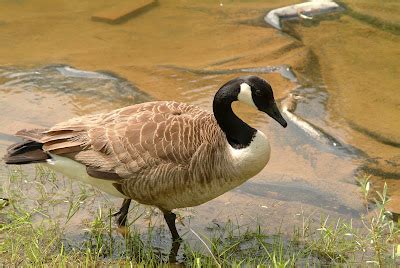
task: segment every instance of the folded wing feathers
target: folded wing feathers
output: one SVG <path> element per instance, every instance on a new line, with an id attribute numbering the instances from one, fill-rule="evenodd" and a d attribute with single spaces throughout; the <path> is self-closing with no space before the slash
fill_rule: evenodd
<path id="1" fill-rule="evenodd" d="M 69 139 L 73 140 L 77 140 L 78 136 L 79 136 L 80 132 L 69 130 L 66 130 L 62 131 L 56 131 L 48 133 L 41 139 L 41 142 L 45 143 L 50 142 L 61 140 L 65 140 Z"/>
<path id="2" fill-rule="evenodd" d="M 102 127 L 97 127 L 92 129 L 88 130 L 87 135 L 90 142 L 91 148 L 95 150 L 96 151 L 102 152 L 106 154 L 110 154 L 111 153 L 111 149 L 109 148 L 108 137 L 106 132 L 106 128 Z"/>
<path id="3" fill-rule="evenodd" d="M 75 155 L 76 160 L 89 166 L 98 168 L 101 171 L 108 171 L 113 170 L 114 166 L 115 166 L 111 156 L 106 155 L 100 152 L 99 152 L 92 150 L 86 150 L 80 152 Z"/>
<path id="4" fill-rule="evenodd" d="M 203 147 L 199 146 L 207 139 L 218 139 L 218 137 L 206 137 L 211 134 L 202 130 L 214 126 L 211 120 L 207 127 L 198 119 L 201 117 L 212 118 L 209 113 L 197 109 L 193 110 L 193 106 L 179 104 L 172 102 L 165 102 L 164 104 L 149 103 L 127 107 L 112 112 L 108 114 L 93 115 L 75 118 L 63 123 L 58 124 L 47 130 L 40 129 L 19 131 L 17 135 L 24 138 L 43 143 L 43 150 L 47 152 L 64 155 L 86 165 L 92 174 L 107 174 L 110 178 L 140 176 L 149 177 L 149 174 L 169 177 L 178 172 L 186 172 L 190 167 L 190 161 L 195 152 Z"/>
<path id="5" fill-rule="evenodd" d="M 43 148 L 44 152 L 45 151 L 51 152 L 56 150 L 59 149 L 74 147 L 81 147 L 82 143 L 83 142 L 77 141 L 76 141 L 65 139 L 61 139 L 63 140 L 53 140 L 49 142 L 44 143 Z"/>

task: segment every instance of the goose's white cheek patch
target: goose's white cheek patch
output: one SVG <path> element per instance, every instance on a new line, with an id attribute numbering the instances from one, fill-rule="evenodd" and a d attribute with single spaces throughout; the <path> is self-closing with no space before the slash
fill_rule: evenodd
<path id="1" fill-rule="evenodd" d="M 248 104 L 250 106 L 257 108 L 253 100 L 251 91 L 251 87 L 246 83 L 242 83 L 240 86 L 240 91 L 238 95 L 238 101 Z"/>

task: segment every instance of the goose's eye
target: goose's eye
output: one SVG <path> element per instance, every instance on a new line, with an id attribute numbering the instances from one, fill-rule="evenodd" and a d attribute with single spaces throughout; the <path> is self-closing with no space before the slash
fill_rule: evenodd
<path id="1" fill-rule="evenodd" d="M 262 91 L 258 89 L 257 90 L 256 88 L 255 93 L 257 96 L 261 96 L 262 95 Z"/>

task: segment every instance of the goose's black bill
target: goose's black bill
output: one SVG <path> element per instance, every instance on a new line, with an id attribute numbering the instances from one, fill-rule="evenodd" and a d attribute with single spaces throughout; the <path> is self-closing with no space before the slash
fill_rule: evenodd
<path id="1" fill-rule="evenodd" d="M 281 114 L 275 102 L 274 102 L 270 105 L 269 105 L 262 110 L 275 120 L 281 125 L 285 128 L 287 127 L 287 123 L 286 121 Z"/>

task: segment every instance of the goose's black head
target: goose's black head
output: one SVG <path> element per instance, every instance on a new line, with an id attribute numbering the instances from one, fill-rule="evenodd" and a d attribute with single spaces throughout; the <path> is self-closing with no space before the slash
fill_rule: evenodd
<path id="1" fill-rule="evenodd" d="M 259 110 L 266 113 L 284 127 L 286 127 L 287 123 L 281 114 L 276 104 L 271 86 L 263 79 L 259 77 L 255 76 L 244 76 L 232 80 L 227 83 L 221 87 L 220 92 L 217 93 L 216 98 L 223 98 L 229 102 L 238 101 L 243 102 L 258 109 Z"/>
<path id="2" fill-rule="evenodd" d="M 232 80 L 223 85 L 218 91 L 214 97 L 213 108 L 215 119 L 225 134 L 230 145 L 236 149 L 245 148 L 250 145 L 257 133 L 257 130 L 248 125 L 235 115 L 231 106 L 232 102 L 236 101 L 240 101 L 252 106 L 266 113 L 274 119 L 284 127 L 286 127 L 287 123 L 278 110 L 271 87 L 266 81 L 256 76 L 244 76 Z"/>
<path id="3" fill-rule="evenodd" d="M 274 98 L 272 89 L 269 83 L 262 79 L 256 76 L 247 76 L 240 78 L 244 81 L 240 85 L 240 91 L 238 95 L 238 100 L 247 103 L 248 105 L 255 106 L 257 109 L 266 113 L 284 127 L 286 127 L 287 123 L 281 114 L 277 106 Z"/>

